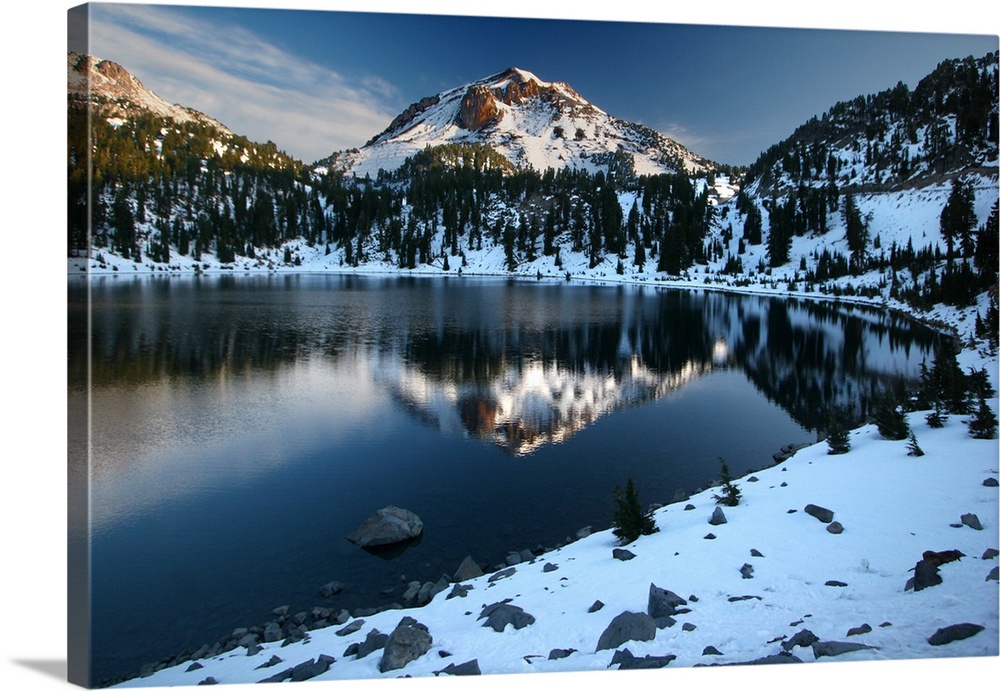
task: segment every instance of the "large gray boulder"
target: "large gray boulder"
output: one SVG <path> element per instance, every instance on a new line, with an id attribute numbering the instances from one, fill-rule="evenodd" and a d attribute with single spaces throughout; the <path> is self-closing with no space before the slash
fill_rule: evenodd
<path id="1" fill-rule="evenodd" d="M 346 538 L 351 542 L 363 547 L 375 547 L 403 542 L 421 536 L 423 529 L 423 523 L 417 515 L 405 509 L 393 506 L 388 506 L 379 510 L 365 521 Z"/>
<path id="2" fill-rule="evenodd" d="M 420 628 L 402 625 L 396 628 L 390 635 L 385 645 L 379 667 L 382 673 L 402 668 L 410 662 L 419 658 L 430 650 L 433 640 L 428 632 Z"/>
<path id="3" fill-rule="evenodd" d="M 595 652 L 607 649 L 615 649 L 629 640 L 642 641 L 654 640 L 656 632 L 656 625 L 652 617 L 645 613 L 638 613 L 626 611 L 616 616 L 600 636 Z"/>

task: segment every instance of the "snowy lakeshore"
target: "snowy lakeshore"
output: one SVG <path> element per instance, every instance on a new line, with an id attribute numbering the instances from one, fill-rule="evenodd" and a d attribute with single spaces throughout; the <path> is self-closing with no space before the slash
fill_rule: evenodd
<path id="1" fill-rule="evenodd" d="M 922 411 L 909 414 L 909 421 L 925 456 L 908 456 L 906 441 L 886 441 L 871 424 L 851 432 L 851 452 L 831 457 L 826 442 L 807 447 L 787 461 L 736 480 L 745 497 L 739 506 L 725 509 L 726 524 L 708 524 L 716 506 L 711 489 L 655 511 L 658 532 L 624 547 L 636 556 L 623 562 L 612 554 L 619 544 L 607 530 L 513 567 L 509 575 L 488 574 L 446 588 L 424 607 L 385 611 L 309 631 L 303 642 L 258 642 L 166 668 L 119 685 L 137 687 L 278 681 L 287 678 L 318 680 L 358 680 L 410 676 L 431 679 L 477 670 L 483 675 L 595 671 L 621 668 L 623 650 L 643 664 L 676 668 L 783 661 L 879 661 L 998 656 L 997 582 L 987 578 L 999 562 L 989 551 L 998 549 L 998 491 L 982 483 L 998 479 L 998 442 L 971 438 L 965 425 L 970 416 L 951 416 L 943 429 L 930 429 Z M 836 299 L 898 309 L 953 332 L 968 345 L 977 311 L 986 312 L 986 295 L 970 310 L 940 307 L 926 314 L 870 298 L 789 293 L 784 285 L 707 285 L 691 280 L 670 281 L 587 272 L 579 281 L 643 283 L 662 287 L 723 290 L 807 299 Z M 650 586 L 667 589 L 686 601 L 673 625 L 657 629 L 651 641 L 626 640 L 610 649 L 596 650 L 603 634 L 619 614 L 648 612 Z M 411 628 L 425 628 L 430 648 L 399 669 L 381 671 L 382 646 L 405 617 Z M 924 551 L 944 552 L 957 549 L 964 557 L 940 566 L 941 584 L 916 592 L 905 587 Z M 997 356 L 981 345 L 967 348 L 958 358 L 963 370 L 986 368 L 995 387 Z M 938 630 L 958 623 L 984 627 L 968 638 L 940 646 L 927 641 Z M 845 531 L 836 535 L 804 509 L 809 504 L 829 508 Z M 411 272 L 369 266 L 349 273 L 442 276 L 440 270 Z M 499 609 L 528 625 L 487 628 L 490 613 Z M 982 531 L 961 523 L 966 514 L 976 514 Z M 311 271 L 304 266 L 277 269 L 279 275 Z M 212 266 L 207 272 L 257 273 Z M 830 656 L 840 643 L 857 650 Z M 286 625 L 296 613 L 290 611 L 274 621 Z M 670 499 L 642 495 L 645 503 Z"/>
<path id="2" fill-rule="evenodd" d="M 285 645 L 280 641 L 242 646 L 212 657 L 182 663 L 120 685 L 134 687 L 259 682 L 293 677 L 326 680 L 443 676 L 477 670 L 485 675 L 609 670 L 636 664 L 688 667 L 756 662 L 875 661 L 998 655 L 997 557 L 998 537 L 997 441 L 971 438 L 963 416 L 951 416 L 942 429 L 930 429 L 921 412 L 909 414 L 909 422 L 925 456 L 908 456 L 907 442 L 883 440 L 872 424 L 851 432 L 849 453 L 829 456 L 825 442 L 805 448 L 786 461 L 736 481 L 744 496 L 739 506 L 723 508 L 725 524 L 709 524 L 717 505 L 710 489 L 655 511 L 658 531 L 624 547 L 631 555 L 613 556 L 617 541 L 610 531 L 598 532 L 526 563 L 449 586 L 424 607 L 386 611 L 309 632 L 305 640 Z M 597 649 L 613 620 L 623 613 L 648 613 L 652 586 L 679 596 L 669 624 L 661 620 L 651 640 L 615 640 L 609 648 Z M 415 659 L 383 672 L 386 641 L 405 617 L 408 630 L 423 630 Z M 964 556 L 939 565 L 940 583 L 917 591 L 905 587 L 926 550 L 946 554 L 954 549 Z M 941 645 L 930 642 L 939 629 L 972 623 L 973 636 Z M 810 505 L 829 509 L 844 531 L 837 533 L 805 510 Z"/>

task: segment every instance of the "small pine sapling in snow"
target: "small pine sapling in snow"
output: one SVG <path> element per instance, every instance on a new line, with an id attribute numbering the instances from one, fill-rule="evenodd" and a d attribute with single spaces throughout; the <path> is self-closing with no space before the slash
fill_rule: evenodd
<path id="1" fill-rule="evenodd" d="M 720 476 L 722 484 L 720 494 L 714 494 L 713 497 L 717 504 L 733 507 L 738 505 L 742 496 L 741 490 L 735 484 L 725 461 L 720 458 L 719 460 L 721 465 Z"/>
<path id="2" fill-rule="evenodd" d="M 996 436 L 998 425 L 998 419 L 996 415 L 987 404 L 984 398 L 980 397 L 978 409 L 970 420 L 968 427 L 970 435 L 978 439 L 991 439 Z"/>
<path id="3" fill-rule="evenodd" d="M 655 523 L 650 512 L 642 509 L 632 478 L 630 477 L 627 482 L 624 495 L 617 484 L 614 490 L 615 501 L 616 507 L 612 524 L 614 534 L 622 545 L 631 543 L 641 535 L 649 535 L 656 531 Z"/>
<path id="4" fill-rule="evenodd" d="M 934 410 L 925 417 L 929 427 L 934 428 L 942 428 L 947 420 L 947 415 L 942 412 L 942 406 L 940 401 L 934 401 Z"/>
<path id="5" fill-rule="evenodd" d="M 847 453 L 850 449 L 850 443 L 848 431 L 835 416 L 831 416 L 828 431 L 827 441 L 829 449 L 827 455 L 838 455 Z"/>
<path id="6" fill-rule="evenodd" d="M 912 456 L 919 457 L 924 455 L 924 451 L 918 445 L 916 437 L 911 429 L 909 436 L 909 440 L 907 445 L 908 453 L 907 455 Z"/>

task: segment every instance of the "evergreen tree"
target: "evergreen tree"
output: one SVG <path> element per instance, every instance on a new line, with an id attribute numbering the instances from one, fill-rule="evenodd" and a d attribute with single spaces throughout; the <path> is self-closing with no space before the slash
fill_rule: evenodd
<path id="1" fill-rule="evenodd" d="M 925 455 L 923 451 L 919 446 L 916 437 L 912 430 L 909 432 L 909 438 L 907 446 L 908 451 L 908 455 L 918 457 Z"/>
<path id="2" fill-rule="evenodd" d="M 941 213 L 940 220 L 940 232 L 946 243 L 947 251 L 946 257 L 949 263 L 955 258 L 955 243 L 960 243 L 965 247 L 969 246 L 968 238 L 975 226 L 976 220 L 974 209 L 975 194 L 970 181 L 963 181 L 959 178 L 955 178 L 952 183 L 952 188 L 947 202 Z"/>
<path id="3" fill-rule="evenodd" d="M 895 395 L 887 391 L 881 398 L 874 414 L 874 421 L 882 437 L 891 440 L 899 440 L 906 439 L 910 430 L 905 416 L 898 404 Z"/>
<path id="4" fill-rule="evenodd" d="M 849 432 L 836 416 L 831 415 L 828 430 L 827 442 L 829 448 L 828 455 L 838 455 L 847 453 L 850 449 Z"/>
<path id="5" fill-rule="evenodd" d="M 738 505 L 742 496 L 741 490 L 734 482 L 727 465 L 725 461 L 719 458 L 720 466 L 721 493 L 712 495 L 717 504 L 733 507 Z"/>
<path id="6" fill-rule="evenodd" d="M 996 415 L 988 405 L 985 399 L 980 396 L 978 408 L 969 423 L 968 427 L 970 435 L 978 439 L 992 439 L 996 436 L 998 424 L 998 420 Z"/>
<path id="7" fill-rule="evenodd" d="M 656 531 L 655 523 L 650 512 L 642 510 L 633 480 L 630 476 L 627 481 L 624 495 L 617 484 L 614 490 L 614 497 L 616 506 L 612 523 L 613 529 L 612 531 L 622 545 L 631 543 L 641 535 L 649 535 Z"/>

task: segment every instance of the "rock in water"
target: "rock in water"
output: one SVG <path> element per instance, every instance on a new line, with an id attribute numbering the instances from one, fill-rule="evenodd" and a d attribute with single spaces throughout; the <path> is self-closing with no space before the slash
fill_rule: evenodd
<path id="1" fill-rule="evenodd" d="M 459 582 L 472 579 L 484 575 L 484 573 L 478 563 L 473 560 L 471 556 L 467 556 L 462 562 L 453 576 L 454 581 Z"/>
<path id="2" fill-rule="evenodd" d="M 423 529 L 423 524 L 420 518 L 410 511 L 393 506 L 389 506 L 379 510 L 369 518 L 347 537 L 349 541 L 361 547 L 375 547 L 403 542 L 420 536 Z"/>

